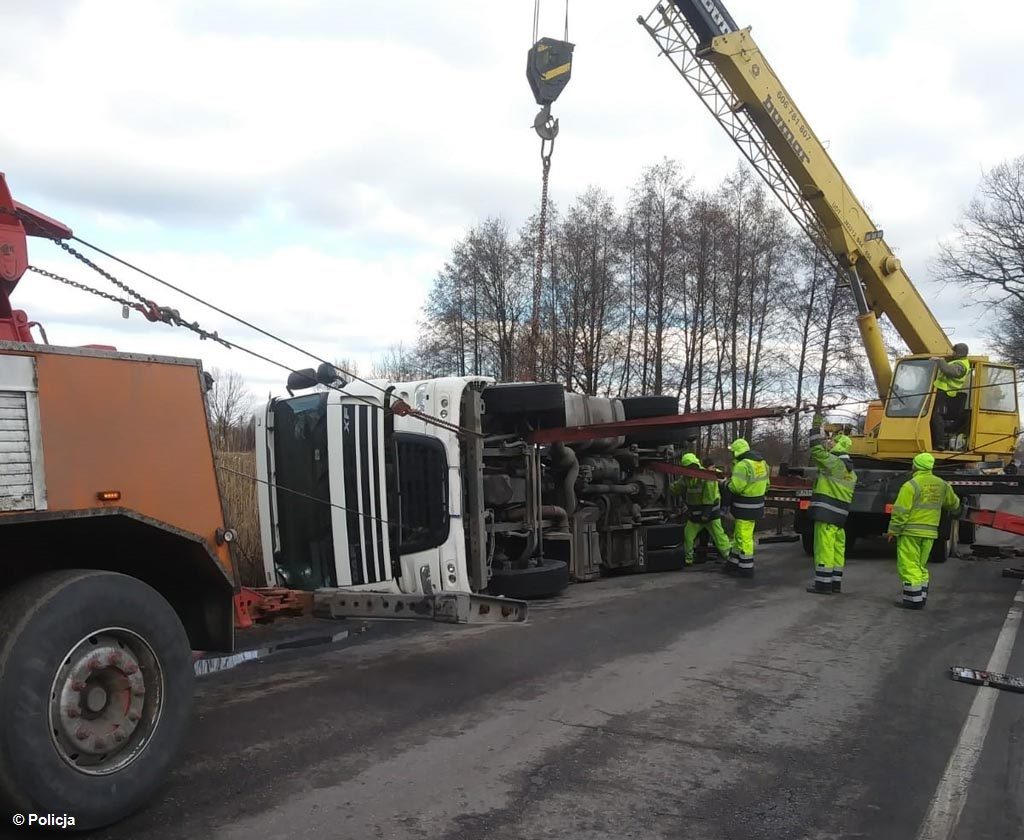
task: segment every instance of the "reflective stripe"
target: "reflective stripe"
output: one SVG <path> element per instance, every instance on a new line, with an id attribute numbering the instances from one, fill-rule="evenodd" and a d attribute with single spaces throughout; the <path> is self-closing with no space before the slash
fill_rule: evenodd
<path id="1" fill-rule="evenodd" d="M 759 501 L 742 501 L 736 500 L 731 503 L 733 507 L 737 507 L 747 509 L 755 509 L 764 507 L 764 501 L 762 496 Z"/>
<path id="2" fill-rule="evenodd" d="M 809 507 L 827 510 L 841 515 L 846 517 L 850 511 L 837 505 L 819 500 L 811 500 Z"/>
<path id="3" fill-rule="evenodd" d="M 753 558 L 748 559 L 743 559 L 737 564 L 740 569 L 754 569 L 754 563 Z"/>
<path id="4" fill-rule="evenodd" d="M 822 566 L 817 566 L 815 570 L 815 582 L 817 583 L 830 584 L 833 578 L 833 570 L 830 568 L 826 568 Z"/>

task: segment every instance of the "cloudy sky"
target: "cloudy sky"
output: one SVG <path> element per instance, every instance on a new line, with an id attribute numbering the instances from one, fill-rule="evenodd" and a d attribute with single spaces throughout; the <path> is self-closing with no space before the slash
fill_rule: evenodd
<path id="1" fill-rule="evenodd" d="M 4 59 L 0 68 L 5 114 L 0 165 L 16 198 L 68 223 L 79 235 L 328 358 L 354 358 L 364 369 L 392 343 L 414 344 L 420 305 L 454 238 L 486 216 L 499 215 L 518 227 L 539 201 L 539 142 L 530 127 L 536 108 L 523 74 L 531 38 L 533 1 L 454 0 L 36 0 L 4 9 Z M 964 311 L 956 297 L 931 285 L 928 265 L 986 168 L 1024 152 L 1024 117 L 1018 67 L 1024 4 L 995 0 L 978 13 L 954 0 L 727 0 L 736 22 L 748 26 L 794 98 L 954 338 L 980 344 L 979 311 Z M 711 186 L 738 162 L 738 152 L 636 21 L 656 0 L 570 0 L 570 39 L 577 44 L 572 82 L 554 108 L 562 123 L 552 170 L 552 197 L 564 204 L 592 183 L 623 199 L 642 169 L 666 156 L 682 161 L 698 186 Z M 208 364 L 240 370 L 260 393 L 278 389 L 284 374 L 260 362 L 134 315 L 124 322 L 117 307 L 30 273 L 17 289 L 15 303 L 44 324 L 54 344 L 107 343 L 124 350 L 199 356 Z M 114 273 L 185 316 L 297 368 L 309 361 L 119 268 Z M 32 263 L 102 287 L 105 282 L 44 241 L 32 240 Z M 564 0 L 543 0 L 541 34 L 562 35 Z"/>

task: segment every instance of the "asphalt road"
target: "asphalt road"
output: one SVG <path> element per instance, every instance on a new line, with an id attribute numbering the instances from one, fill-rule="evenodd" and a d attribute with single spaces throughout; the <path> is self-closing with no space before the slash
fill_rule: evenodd
<path id="1" fill-rule="evenodd" d="M 580 840 L 652 838 L 783 840 L 853 838 L 914 840 L 930 812 L 933 832 L 923 837 L 977 840 L 1024 837 L 1024 696 L 952 682 L 945 671 L 952 664 L 986 667 L 1019 586 L 999 575 L 1004 562 L 954 560 L 933 569 L 930 603 L 923 613 L 896 609 L 899 588 L 892 559 L 852 559 L 841 597 L 805 594 L 810 564 L 795 545 L 761 548 L 757 580 L 737 581 L 704 571 L 626 577 L 575 586 L 557 600 L 535 605 L 526 626 L 455 627 L 421 623 L 380 623 L 347 644 L 289 653 L 202 678 L 191 742 L 163 797 L 144 812 L 94 837 L 201 838 L 224 840 L 308 837 L 403 840 Z M 980 691 L 997 695 L 984 750 L 957 748 L 961 730 Z M 957 832 L 948 833 L 949 815 L 933 810 L 951 790 L 968 792 Z M 1008 671 L 1024 674 L 1023 642 L 1011 656 Z M 953 754 L 968 758 L 969 771 L 946 772 Z"/>

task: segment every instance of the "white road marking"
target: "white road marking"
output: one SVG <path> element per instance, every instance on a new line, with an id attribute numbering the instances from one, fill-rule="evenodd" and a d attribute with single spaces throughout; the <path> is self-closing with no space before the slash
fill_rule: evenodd
<path id="1" fill-rule="evenodd" d="M 952 840 L 960 820 L 977 764 L 981 756 L 1000 690 L 986 686 L 980 686 L 938 786 L 932 798 L 928 812 L 917 836 L 917 840 Z M 988 671 L 1006 672 L 1024 610 L 1024 583 L 1015 596 L 996 642 L 987 667 Z"/>

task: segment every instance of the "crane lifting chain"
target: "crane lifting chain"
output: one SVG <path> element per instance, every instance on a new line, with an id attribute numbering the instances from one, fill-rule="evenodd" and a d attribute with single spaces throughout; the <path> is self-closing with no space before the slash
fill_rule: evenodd
<path id="1" fill-rule="evenodd" d="M 568 83 L 571 75 L 572 56 L 574 45 L 568 41 L 568 0 L 565 6 L 565 31 L 563 40 L 548 38 L 538 38 L 540 0 L 535 0 L 533 28 L 533 45 L 528 52 L 527 77 L 536 101 L 541 107 L 534 120 L 533 126 L 541 141 L 542 181 L 541 199 L 538 220 L 538 234 L 532 306 L 530 351 L 533 357 L 530 374 L 536 376 L 536 361 L 540 340 L 539 331 L 543 269 L 548 217 L 549 174 L 555 139 L 559 130 L 559 121 L 551 115 L 551 106 Z"/>

